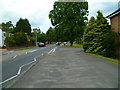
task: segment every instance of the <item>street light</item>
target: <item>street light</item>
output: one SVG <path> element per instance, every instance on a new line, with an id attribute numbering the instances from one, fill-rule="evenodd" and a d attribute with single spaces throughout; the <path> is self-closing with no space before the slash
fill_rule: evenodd
<path id="1" fill-rule="evenodd" d="M 35 36 L 36 47 L 37 45 L 37 28 L 34 28 L 33 30 L 35 34 L 36 38 Z"/>
<path id="2" fill-rule="evenodd" d="M 37 38 L 38 32 L 40 35 L 41 32 L 39 27 L 35 28 L 33 30 L 36 36 L 35 39 L 36 37 L 35 43 L 36 41 L 36 47 L 37 45 Z"/>

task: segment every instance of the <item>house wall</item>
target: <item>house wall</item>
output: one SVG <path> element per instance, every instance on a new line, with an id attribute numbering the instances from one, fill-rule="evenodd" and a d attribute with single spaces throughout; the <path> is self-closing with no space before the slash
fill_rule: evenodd
<path id="1" fill-rule="evenodd" d="M 2 30 L 0 28 L 0 47 L 2 47 Z"/>
<path id="2" fill-rule="evenodd" d="M 120 34 L 120 12 L 119 14 L 110 18 L 112 31 L 117 32 L 119 32 Z"/>
<path id="3" fill-rule="evenodd" d="M 6 46 L 5 45 L 5 40 L 6 36 L 5 38 L 5 32 L 0 29 L 0 47 Z"/>
<path id="4" fill-rule="evenodd" d="M 113 32 L 120 33 L 120 13 L 110 18 L 111 24 L 111 28 Z M 116 50 L 117 58 L 120 59 L 120 45 L 119 45 Z M 117 36 L 115 41 L 118 42 L 120 42 L 120 35 Z"/>

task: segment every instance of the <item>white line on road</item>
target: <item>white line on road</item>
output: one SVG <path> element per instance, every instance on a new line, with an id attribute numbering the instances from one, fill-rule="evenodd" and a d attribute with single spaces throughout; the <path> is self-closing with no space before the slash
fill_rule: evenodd
<path id="1" fill-rule="evenodd" d="M 17 55 L 13 57 L 14 58 L 18 57 L 17 56 Z"/>
<path id="2" fill-rule="evenodd" d="M 17 74 L 10 78 L 5 80 L 2 82 L 0 82 L 0 85 L 9 81 L 15 78 L 22 73 L 21 72 L 21 71 L 23 67 L 32 63 L 36 62 L 38 57 L 37 57 L 35 57 L 34 60 L 28 63 L 24 64 L 21 66 L 20 66 L 18 71 Z M 39 56 L 39 57 L 44 55 L 43 54 L 43 53 Z M 17 55 L 14 57 L 15 58 Z"/>
<path id="3" fill-rule="evenodd" d="M 13 79 L 19 75 L 16 75 L 2 82 L 0 82 L 0 85 L 7 82 L 12 79 Z"/>
<path id="4" fill-rule="evenodd" d="M 55 47 L 53 51 L 54 53 L 57 47 Z"/>
<path id="5" fill-rule="evenodd" d="M 54 48 L 47 53 L 49 54 L 55 52 L 55 51 L 57 47 Z"/>
<path id="6" fill-rule="evenodd" d="M 49 51 L 48 54 L 50 54 L 53 50 L 53 49 Z"/>

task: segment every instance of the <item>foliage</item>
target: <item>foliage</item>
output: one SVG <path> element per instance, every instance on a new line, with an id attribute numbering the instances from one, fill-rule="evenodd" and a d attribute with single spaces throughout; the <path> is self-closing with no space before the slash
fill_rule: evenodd
<path id="1" fill-rule="evenodd" d="M 54 7 L 53 7 L 54 9 L 50 11 L 49 16 L 49 17 L 51 20 L 52 25 L 55 26 L 56 33 L 57 37 L 56 38 L 61 41 L 65 41 L 67 40 L 69 41 L 70 39 L 71 45 L 72 45 L 76 37 L 80 36 L 82 37 L 84 30 L 85 27 L 87 23 L 88 6 L 88 2 L 86 2 L 83 0 L 85 2 L 56 2 L 54 3 Z"/>
<path id="2" fill-rule="evenodd" d="M 64 47 L 74 47 L 79 48 L 83 46 L 79 44 L 74 43 L 76 44 L 73 44 L 73 46 L 71 46 L 68 44 L 61 46 Z"/>
<path id="3" fill-rule="evenodd" d="M 114 43 L 113 45 L 114 36 L 111 31 L 110 28 L 110 27 L 106 19 L 100 11 L 97 12 L 98 16 L 97 14 L 97 19 L 96 19 L 93 17 L 91 17 L 89 22 L 85 30 L 83 37 L 83 47 L 85 52 L 90 53 L 101 55 L 108 57 L 113 57 L 115 56 L 113 52 L 114 52 Z"/>
<path id="4" fill-rule="evenodd" d="M 111 58 L 100 56 L 102 55 L 91 54 L 89 55 L 93 55 L 104 59 L 112 62 L 118 64 L 120 64 L 120 60 Z"/>
<path id="5" fill-rule="evenodd" d="M 55 29 L 51 27 L 50 27 L 46 33 L 48 43 L 49 42 L 50 43 L 54 41 L 56 41 Z"/>
<path id="6" fill-rule="evenodd" d="M 11 35 L 6 37 L 5 40 L 6 45 L 10 44 L 8 45 L 10 46 L 14 45 L 15 41 L 14 39 L 14 35 L 13 34 Z"/>
<path id="7" fill-rule="evenodd" d="M 47 37 L 45 33 L 42 32 L 42 33 L 38 35 L 38 41 L 41 42 L 45 43 L 47 41 Z"/>
<path id="8" fill-rule="evenodd" d="M 14 31 L 15 33 L 18 32 L 24 32 L 28 34 L 29 35 L 31 35 L 31 26 L 28 20 L 26 19 L 24 19 L 20 18 L 18 22 L 17 21 L 16 26 Z"/>
<path id="9" fill-rule="evenodd" d="M 9 21 L 5 23 L 3 21 L 2 26 L 2 30 L 3 30 L 7 32 L 11 33 L 15 30 L 14 29 L 13 25 L 11 21 Z"/>
<path id="10" fill-rule="evenodd" d="M 27 41 L 27 37 L 25 33 L 21 32 L 18 32 L 14 34 L 14 36 L 15 44 L 19 46 L 24 45 L 26 45 Z"/>

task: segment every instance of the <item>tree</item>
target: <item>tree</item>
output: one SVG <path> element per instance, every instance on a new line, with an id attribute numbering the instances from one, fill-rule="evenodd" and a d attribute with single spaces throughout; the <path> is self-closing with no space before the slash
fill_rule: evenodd
<path id="1" fill-rule="evenodd" d="M 20 18 L 18 22 L 17 21 L 16 26 L 14 31 L 17 32 L 24 32 L 28 34 L 29 35 L 31 35 L 31 26 L 28 20 L 26 19 L 24 19 Z"/>
<path id="2" fill-rule="evenodd" d="M 27 44 L 27 37 L 25 33 L 23 32 L 16 32 L 14 35 L 14 40 L 16 45 L 19 46 L 23 46 Z"/>
<path id="3" fill-rule="evenodd" d="M 55 35 L 56 37 L 55 33 L 55 29 L 51 27 L 50 27 L 46 33 L 48 43 L 49 42 L 50 43 L 57 40 L 56 39 Z"/>
<path id="4" fill-rule="evenodd" d="M 110 29 L 110 27 L 106 19 L 103 15 L 102 12 L 99 11 L 97 12 L 98 16 L 97 14 L 97 19 L 96 19 L 93 17 L 91 17 L 91 18 L 84 33 L 83 38 L 83 47 L 85 52 L 97 54 L 102 55 L 108 57 L 114 57 L 114 52 L 113 54 L 114 49 L 113 40 L 114 38 L 112 33 Z"/>
<path id="5" fill-rule="evenodd" d="M 2 30 L 7 32 L 12 33 L 14 31 L 14 27 L 11 21 L 9 21 L 5 23 L 3 21 L 2 26 Z"/>
<path id="6" fill-rule="evenodd" d="M 70 40 L 71 44 L 72 45 L 76 37 L 80 36 L 82 37 L 84 30 L 85 27 L 87 23 L 88 7 L 88 2 L 87 2 L 83 0 L 82 1 L 84 2 L 55 2 L 54 5 L 54 9 L 50 11 L 49 16 L 49 17 L 51 20 L 52 25 L 55 26 L 56 30 L 57 28 L 56 32 L 60 34 L 57 34 L 57 37 L 66 36 L 65 38 L 68 40 Z"/>
<path id="7" fill-rule="evenodd" d="M 96 30 L 96 21 L 94 17 L 91 17 L 87 26 L 84 32 L 83 39 L 83 47 L 85 52 L 92 52 L 94 47 L 94 45 L 92 48 L 93 43 L 94 44 L 93 40 L 95 39 L 94 31 Z"/>
<path id="8" fill-rule="evenodd" d="M 42 32 L 42 33 L 38 35 L 38 41 L 41 42 L 45 43 L 47 41 L 47 37 L 45 33 Z"/>

